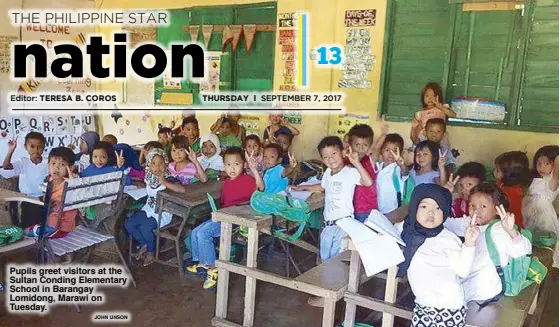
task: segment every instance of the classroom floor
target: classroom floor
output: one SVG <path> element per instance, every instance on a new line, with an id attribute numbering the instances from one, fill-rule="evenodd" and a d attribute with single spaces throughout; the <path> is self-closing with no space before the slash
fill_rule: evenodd
<path id="1" fill-rule="evenodd" d="M 4 304 L 0 302 L 0 326 L 20 327 L 43 326 L 72 327 L 101 326 L 91 322 L 91 314 L 97 311 L 127 311 L 131 313 L 133 326 L 138 327 L 158 326 L 169 327 L 208 327 L 215 311 L 215 291 L 202 291 L 203 278 L 189 276 L 181 280 L 176 269 L 156 264 L 143 268 L 138 267 L 132 269 L 139 288 L 119 289 L 105 289 L 106 303 L 98 307 L 82 306 L 82 313 L 77 313 L 73 307 L 55 307 L 49 315 L 43 317 L 35 316 L 19 316 L 7 314 Z M 259 281 L 257 289 L 257 299 L 255 321 L 255 327 L 269 327 L 321 326 L 322 309 L 312 307 L 307 304 L 308 295 Z M 244 287 L 244 278 L 231 273 L 230 282 L 229 319 L 238 323 L 242 322 Z M 554 278 L 554 289 L 551 293 L 539 327 L 558 326 L 558 268 L 550 273 L 550 278 Z M 285 271 L 281 257 L 271 263 L 265 263 L 263 258 L 259 258 L 259 265 L 267 270 L 281 274 Z M 382 295 L 380 286 L 376 288 L 375 282 L 370 282 L 362 287 L 361 292 Z M 344 312 L 344 301 L 339 301 L 337 308 L 337 322 L 342 321 Z M 363 319 L 370 313 L 365 310 L 358 310 L 358 320 Z M 397 320 L 396 327 L 408 327 L 408 322 Z M 93 263 L 107 262 L 96 258 Z"/>

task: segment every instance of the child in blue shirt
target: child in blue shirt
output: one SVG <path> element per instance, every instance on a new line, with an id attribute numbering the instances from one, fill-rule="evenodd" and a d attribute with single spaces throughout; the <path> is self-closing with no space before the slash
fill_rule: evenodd
<path id="1" fill-rule="evenodd" d="M 283 150 L 281 145 L 273 143 L 264 146 L 263 157 L 264 174 L 263 179 L 265 188 L 264 193 L 277 193 L 285 190 L 288 185 L 288 177 L 294 170 L 298 163 L 296 159 L 289 153 L 289 165 L 285 167 L 282 164 Z"/>

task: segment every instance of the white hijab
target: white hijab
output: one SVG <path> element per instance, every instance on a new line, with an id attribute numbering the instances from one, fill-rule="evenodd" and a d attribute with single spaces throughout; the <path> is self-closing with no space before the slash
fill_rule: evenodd
<path id="1" fill-rule="evenodd" d="M 211 169 L 218 171 L 224 171 L 223 159 L 220 155 L 221 150 L 219 141 L 218 137 L 214 134 L 209 134 L 203 136 L 200 140 L 200 148 L 202 149 L 204 143 L 208 141 L 212 142 L 216 148 L 216 153 L 211 157 L 207 157 L 203 154 L 198 157 L 199 162 L 204 170 Z"/>

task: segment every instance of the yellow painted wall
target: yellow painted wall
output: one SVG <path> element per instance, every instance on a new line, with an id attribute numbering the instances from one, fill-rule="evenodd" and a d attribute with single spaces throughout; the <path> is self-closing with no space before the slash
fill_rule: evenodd
<path id="1" fill-rule="evenodd" d="M 311 48 L 315 48 L 322 44 L 344 44 L 346 38 L 343 20 L 345 9 L 377 9 L 377 17 L 376 26 L 369 29 L 372 36 L 372 54 L 376 56 L 377 62 L 369 76 L 373 83 L 372 89 L 338 89 L 337 83 L 342 73 L 337 69 L 311 68 L 311 85 L 309 90 L 314 92 L 343 91 L 347 94 L 345 106 L 348 112 L 369 115 L 371 124 L 375 132 L 379 131 L 378 115 L 379 91 L 385 23 L 386 0 L 356 0 L 352 2 L 343 0 L 278 0 L 278 13 L 292 12 L 303 9 L 310 13 L 311 25 Z M 451 145 L 462 153 L 458 160 L 458 164 L 471 160 L 478 160 L 485 164 L 491 164 L 496 156 L 503 152 L 513 150 L 526 150 L 531 157 L 539 147 L 548 144 L 558 144 L 558 134 L 507 131 L 481 128 L 455 127 L 451 125 L 449 129 Z M 294 146 L 297 157 L 304 157 L 316 156 L 316 145 L 322 137 L 333 131 L 338 121 L 336 115 L 306 115 L 303 119 L 303 125 L 297 126 L 301 131 L 301 135 L 297 137 Z M 206 5 L 220 5 L 263 2 L 252 0 L 215 0 L 211 1 L 195 0 L 104 0 L 102 9 L 131 9 L 135 8 L 150 9 L 167 9 Z M 131 134 L 128 129 L 122 139 L 130 143 L 143 142 L 151 138 L 146 134 L 133 133 L 137 126 L 143 124 L 140 117 L 130 118 Z M 274 90 L 278 90 L 281 82 L 283 65 L 278 45 L 276 49 Z M 391 130 L 402 135 L 408 145 L 409 123 L 390 123 Z M 117 133 L 120 124 L 115 124 L 109 116 L 102 119 L 102 130 L 107 133 Z M 198 112 L 197 116 L 201 124 L 201 130 L 207 131 L 211 123 L 216 119 L 216 115 L 204 115 Z M 120 91 L 120 86 L 116 84 L 100 86 L 104 90 L 108 89 Z M 110 30 L 101 29 L 100 31 L 110 34 Z M 261 119 L 262 126 L 266 123 L 266 119 Z M 101 0 L 96 0 L 98 8 Z M 167 121 L 172 117 L 166 117 Z"/>

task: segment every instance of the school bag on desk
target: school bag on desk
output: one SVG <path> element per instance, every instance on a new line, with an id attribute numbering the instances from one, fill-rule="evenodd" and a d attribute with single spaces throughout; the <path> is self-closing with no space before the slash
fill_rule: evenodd
<path id="1" fill-rule="evenodd" d="M 15 243 L 16 242 L 23 238 L 23 231 L 21 228 L 14 226 L 0 226 L 0 247 Z"/>
<path id="2" fill-rule="evenodd" d="M 294 241 L 300 237 L 304 230 L 307 223 L 309 223 L 311 219 L 311 213 L 307 202 L 303 200 L 290 197 L 280 194 L 270 194 L 258 191 L 255 191 L 252 196 L 250 203 L 251 207 L 257 212 L 263 214 L 270 214 L 283 217 L 290 221 L 299 223 L 298 229 L 294 234 L 290 236 L 279 231 L 274 231 L 275 236 L 282 239 L 290 241 Z"/>
<path id="3" fill-rule="evenodd" d="M 534 283 L 540 284 L 547 275 L 547 267 L 542 264 L 538 258 L 530 255 L 530 254 L 516 258 L 510 258 L 506 267 L 501 267 L 499 254 L 491 235 L 491 230 L 493 225 L 501 221 L 497 219 L 490 223 L 485 233 L 485 237 L 490 257 L 495 266 L 498 273 L 502 281 L 504 295 L 509 296 L 517 296 L 521 291 Z M 522 229 L 518 231 L 530 241 L 532 241 L 532 232 Z M 519 227 L 515 226 L 516 230 Z"/>

